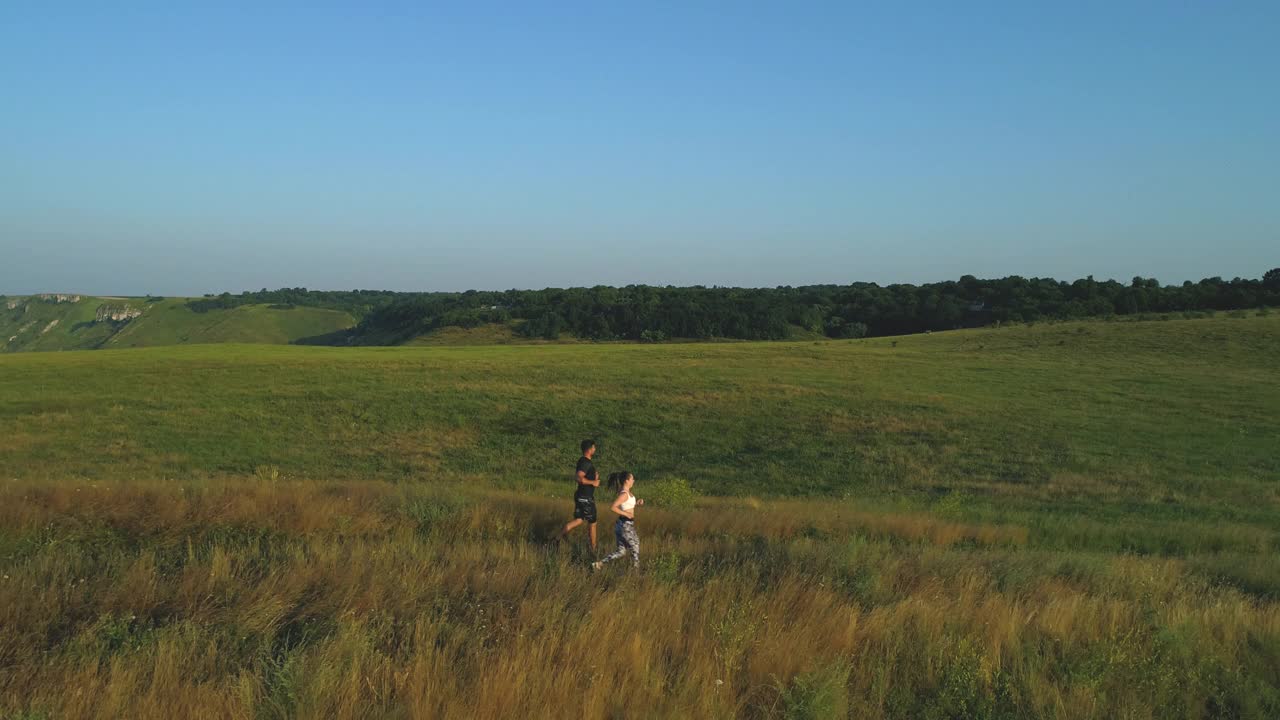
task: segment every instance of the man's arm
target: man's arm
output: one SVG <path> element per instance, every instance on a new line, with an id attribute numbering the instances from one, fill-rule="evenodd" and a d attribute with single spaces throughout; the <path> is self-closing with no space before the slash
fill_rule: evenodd
<path id="1" fill-rule="evenodd" d="M 576 474 L 578 485 L 587 485 L 595 487 L 599 487 L 600 483 L 598 474 L 595 480 L 588 480 L 584 471 L 579 470 Z"/>

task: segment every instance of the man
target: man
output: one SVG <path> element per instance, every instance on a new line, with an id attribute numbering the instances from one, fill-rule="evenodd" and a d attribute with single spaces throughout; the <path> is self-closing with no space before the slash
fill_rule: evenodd
<path id="1" fill-rule="evenodd" d="M 588 526 L 591 549 L 595 552 L 597 544 L 597 510 L 594 501 L 594 490 L 601 484 L 591 459 L 597 450 L 593 440 L 587 439 L 581 442 L 582 457 L 578 460 L 575 473 L 576 488 L 574 496 L 574 519 L 564 526 L 560 538 L 566 537 L 571 531 L 585 522 Z"/>

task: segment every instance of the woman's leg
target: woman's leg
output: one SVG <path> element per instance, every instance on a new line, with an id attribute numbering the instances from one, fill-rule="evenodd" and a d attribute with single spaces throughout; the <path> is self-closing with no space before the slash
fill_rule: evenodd
<path id="1" fill-rule="evenodd" d="M 619 522 L 615 524 L 615 537 L 617 544 L 617 548 L 615 552 L 604 558 L 599 562 L 602 564 L 624 557 L 628 552 L 628 542 L 625 535 L 626 532 L 625 527 L 634 524 Z"/>
<path id="2" fill-rule="evenodd" d="M 626 527 L 624 530 L 624 534 L 631 556 L 632 563 L 634 568 L 639 569 L 640 557 L 640 545 L 637 530 L 634 522 L 630 523 L 626 523 Z"/>
<path id="3" fill-rule="evenodd" d="M 615 532 L 618 548 L 614 553 L 601 561 L 602 564 L 626 556 L 629 552 L 631 556 L 633 567 L 639 569 L 639 541 L 634 522 L 619 522 L 615 528 Z"/>

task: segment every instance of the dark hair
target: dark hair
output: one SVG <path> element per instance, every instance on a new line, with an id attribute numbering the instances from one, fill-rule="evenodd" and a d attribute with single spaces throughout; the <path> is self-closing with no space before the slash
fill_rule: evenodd
<path id="1" fill-rule="evenodd" d="M 581 443 L 581 450 L 583 453 L 587 452 L 590 448 L 594 447 L 596 443 L 593 439 L 584 439 Z"/>
<path id="2" fill-rule="evenodd" d="M 608 484 L 610 488 L 619 493 L 621 492 L 627 479 L 633 475 L 630 471 L 625 470 L 611 473 L 608 480 Z"/>

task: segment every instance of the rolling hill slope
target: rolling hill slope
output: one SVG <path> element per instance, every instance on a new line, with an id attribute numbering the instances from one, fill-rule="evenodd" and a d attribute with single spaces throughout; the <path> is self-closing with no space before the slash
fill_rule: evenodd
<path id="1" fill-rule="evenodd" d="M 1191 502 L 1201 513 L 1222 503 L 1247 514 L 1258 497 L 1273 498 L 1276 473 L 1276 352 L 1280 347 L 1280 316 L 1129 323 L 1078 323 L 1000 328 L 847 342 L 354 348 L 216 345 L 4 358 L 0 365 L 0 393 L 10 401 L 0 416 L 0 447 L 11 461 L 12 477 L 202 477 L 250 474 L 258 465 L 274 465 L 291 477 L 405 480 L 432 478 L 524 484 L 512 477 L 559 478 L 566 448 L 588 435 L 602 439 L 609 466 L 687 478 L 704 492 L 833 495 L 853 490 L 931 495 L 943 488 L 962 488 L 976 496 L 1090 503 L 1093 512 L 1118 500 L 1162 514 Z M 204 327 L 204 338 L 217 336 L 217 325 Z M 134 341 L 122 331 L 118 346 Z"/>
<path id="2" fill-rule="evenodd" d="M 284 344 L 345 329 L 355 322 L 348 313 L 320 308 L 250 305 L 198 313 L 188 307 L 186 298 L 97 297 L 68 294 L 46 294 L 33 296 L 6 298 L 0 306 L 0 352 L 72 350 L 234 342 Z"/>

